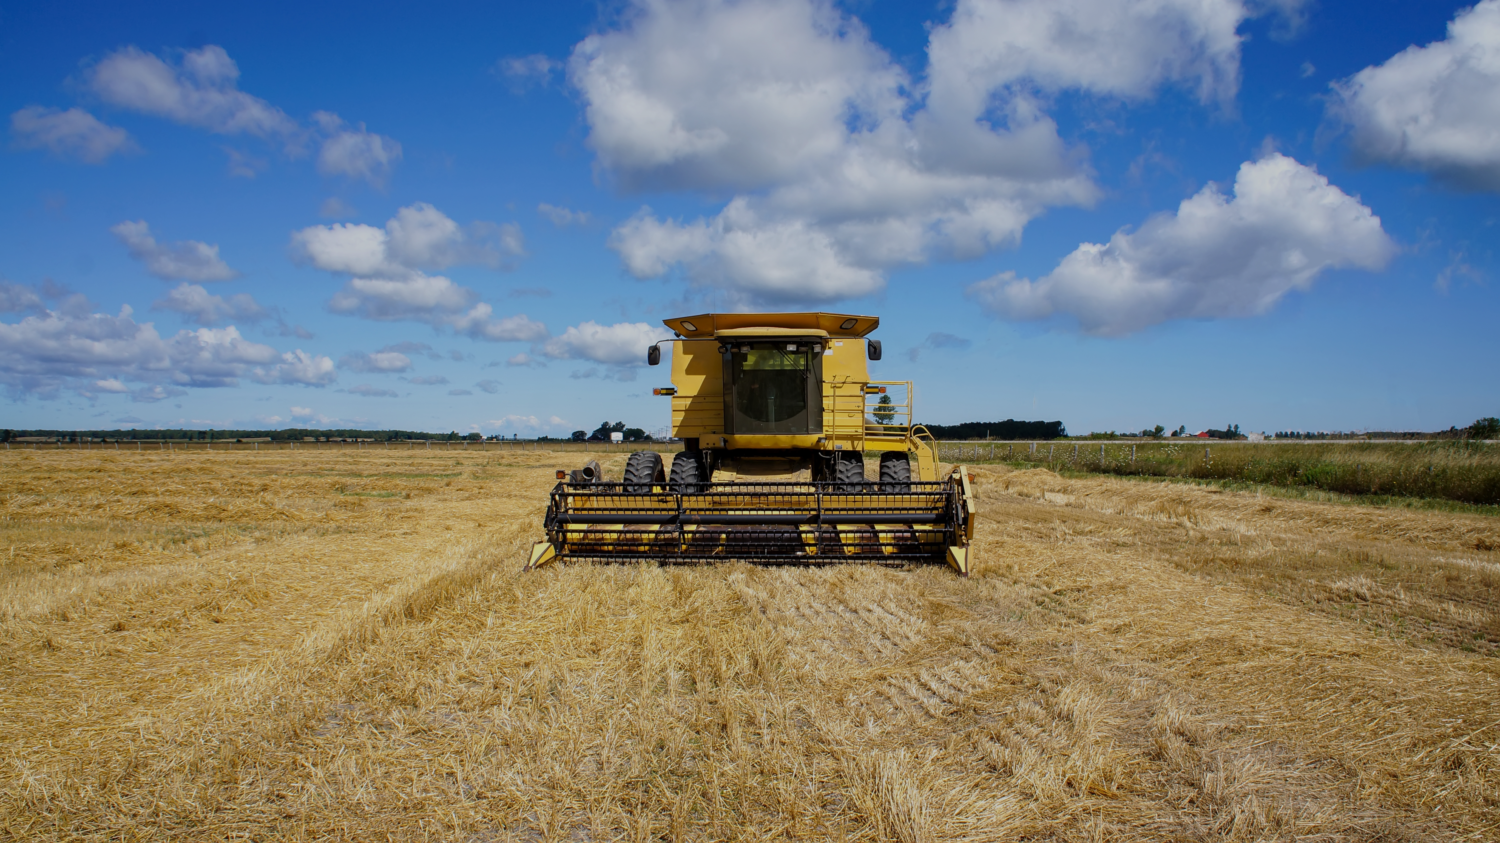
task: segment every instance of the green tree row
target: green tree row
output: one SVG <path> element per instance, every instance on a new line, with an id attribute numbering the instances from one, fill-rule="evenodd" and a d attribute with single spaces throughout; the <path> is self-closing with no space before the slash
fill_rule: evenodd
<path id="1" fill-rule="evenodd" d="M 357 439 L 380 441 L 459 441 L 464 440 L 477 441 L 483 438 L 479 433 L 461 434 L 455 431 L 444 434 L 420 431 L 343 429 L 312 429 L 291 428 L 279 430 L 240 430 L 156 429 L 126 429 L 104 430 L 9 429 L 0 431 L 0 441 L 8 442 L 24 438 L 39 438 L 67 442 L 107 440 L 111 441 L 164 440 L 187 441 L 232 441 L 238 439 L 269 439 L 273 441 L 300 441 L 311 438 L 324 440 Z"/>

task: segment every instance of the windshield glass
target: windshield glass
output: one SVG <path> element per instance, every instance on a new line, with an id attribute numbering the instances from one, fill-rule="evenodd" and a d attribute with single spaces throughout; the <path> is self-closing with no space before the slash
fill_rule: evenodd
<path id="1" fill-rule="evenodd" d="M 809 355 L 808 351 L 788 351 L 783 348 L 767 348 L 735 349 L 731 356 L 735 411 L 742 419 L 763 424 L 776 424 L 793 420 L 807 411 Z"/>

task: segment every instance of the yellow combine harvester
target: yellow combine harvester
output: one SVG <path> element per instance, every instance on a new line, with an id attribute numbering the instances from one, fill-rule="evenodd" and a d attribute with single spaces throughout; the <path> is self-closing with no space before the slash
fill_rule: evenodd
<path id="1" fill-rule="evenodd" d="M 912 383 L 871 381 L 866 360 L 881 359 L 880 341 L 864 339 L 880 324 L 876 317 L 820 313 L 709 314 L 664 320 L 673 331 L 672 387 L 654 390 L 672 399 L 672 434 L 686 444 L 667 469 L 660 453 L 645 450 L 630 455 L 621 481 L 605 481 L 595 461 L 571 473 L 559 471 L 546 516 L 547 539 L 534 545 L 528 570 L 558 560 L 701 562 L 736 560 L 767 564 L 873 563 L 894 565 L 945 561 L 963 575 L 969 574 L 974 507 L 969 475 L 961 466 L 940 478 L 935 442 L 923 427 L 911 424 Z M 878 458 L 878 479 L 867 479 L 865 455 Z M 647 350 L 650 365 L 661 363 L 660 343 Z"/>

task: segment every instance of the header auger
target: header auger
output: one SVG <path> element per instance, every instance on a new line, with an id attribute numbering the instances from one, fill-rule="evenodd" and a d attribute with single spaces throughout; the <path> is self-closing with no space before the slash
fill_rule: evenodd
<path id="1" fill-rule="evenodd" d="M 672 341 L 672 387 L 654 390 L 672 400 L 672 434 L 686 445 L 667 465 L 657 451 L 631 453 L 621 480 L 605 480 L 596 462 L 560 476 L 546 514 L 547 538 L 533 546 L 528 570 L 559 559 L 685 563 L 738 560 L 766 564 L 870 563 L 892 565 L 945 561 L 961 574 L 969 573 L 975 509 L 969 476 L 961 466 L 940 478 L 935 443 L 925 429 L 911 423 L 912 383 L 869 380 L 867 361 L 881 359 L 880 341 L 865 339 L 880 323 L 876 317 L 820 313 L 709 314 L 664 320 L 677 336 Z M 867 479 L 866 455 L 878 458 L 878 479 Z M 647 350 L 650 365 L 661 363 L 660 343 Z"/>

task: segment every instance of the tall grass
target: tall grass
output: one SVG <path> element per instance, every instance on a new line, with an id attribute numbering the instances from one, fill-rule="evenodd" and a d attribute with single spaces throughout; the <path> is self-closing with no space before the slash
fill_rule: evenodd
<path id="1" fill-rule="evenodd" d="M 996 461 L 1045 466 L 1053 469 L 1132 476 L 1151 476 L 1235 481 L 1295 488 L 1300 487 L 1353 495 L 1379 495 L 1442 499 L 1480 505 L 1500 505 L 1500 446 L 1479 442 L 1454 441 L 1411 444 L 1385 443 L 1320 443 L 1316 444 L 1213 442 L 1200 440 L 1184 442 L 1112 443 L 1072 442 L 1038 443 L 1033 452 L 1030 443 L 945 443 L 943 459 L 972 462 Z"/>

